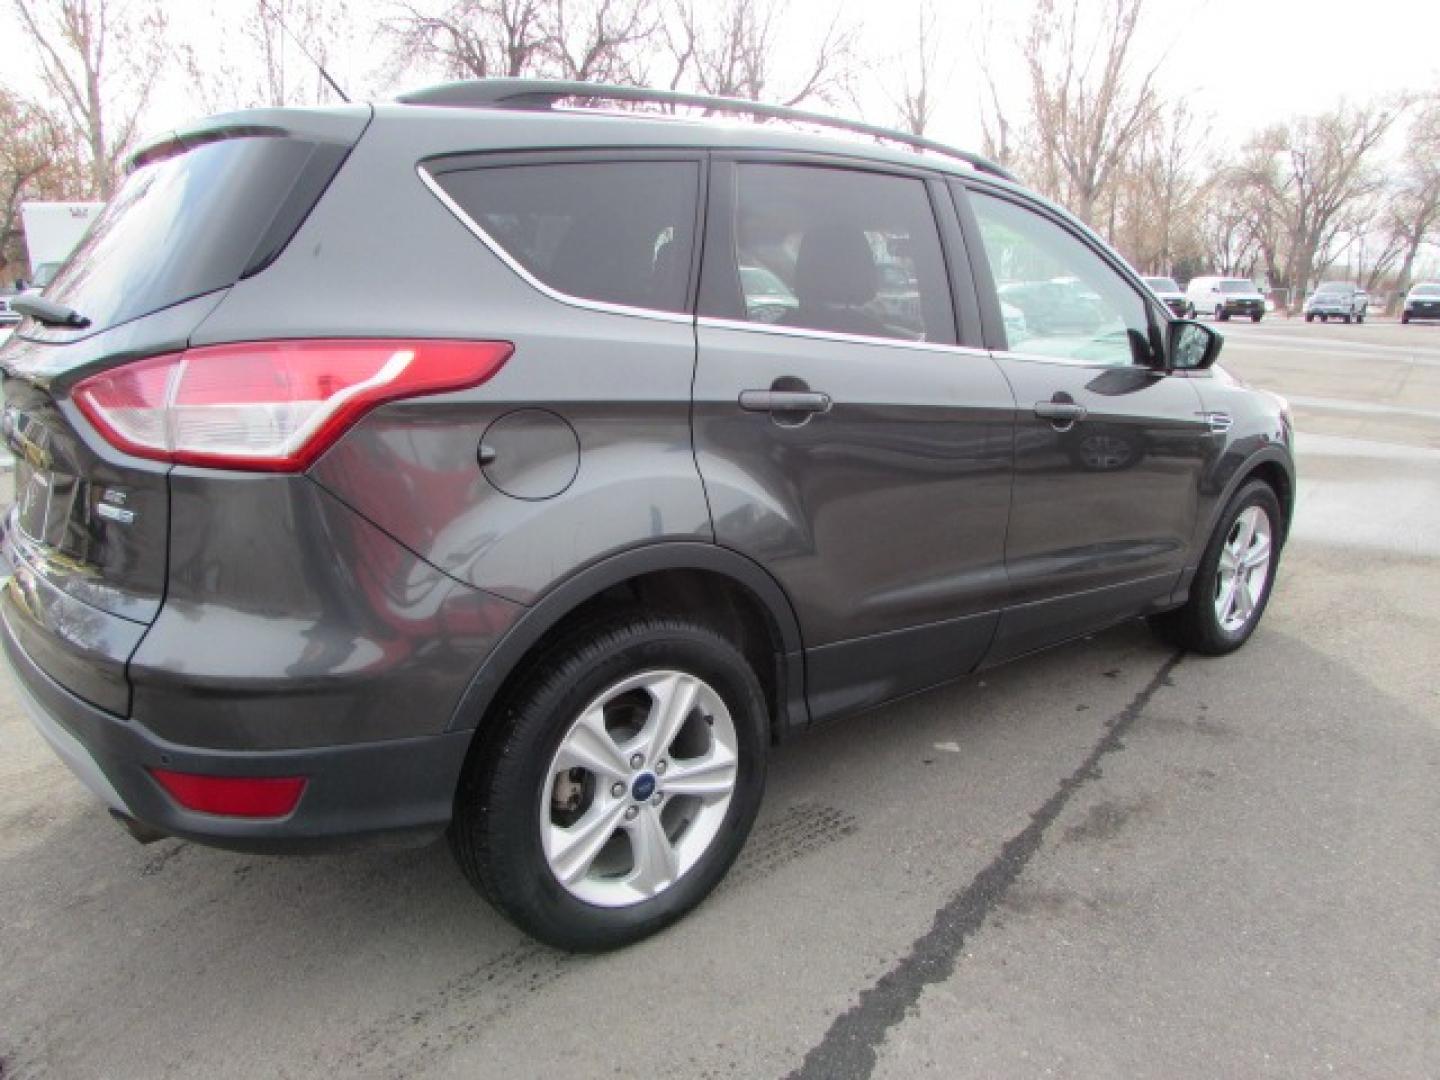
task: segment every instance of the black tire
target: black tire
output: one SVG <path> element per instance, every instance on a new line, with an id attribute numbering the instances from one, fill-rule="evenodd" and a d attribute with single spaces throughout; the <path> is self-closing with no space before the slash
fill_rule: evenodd
<path id="1" fill-rule="evenodd" d="M 1283 517 L 1278 499 L 1273 489 L 1263 481 L 1253 480 L 1242 486 L 1227 506 L 1206 548 L 1190 590 L 1189 598 L 1182 607 L 1150 618 L 1151 626 L 1163 640 L 1193 652 L 1214 656 L 1227 654 L 1239 648 L 1248 640 L 1263 616 L 1275 579 L 1284 538 Z M 1252 506 L 1259 506 L 1269 519 L 1272 541 L 1269 571 L 1260 596 L 1248 621 L 1234 633 L 1225 629 L 1214 611 L 1221 550 L 1241 513 Z"/>
<path id="2" fill-rule="evenodd" d="M 1305 321 L 1308 323 L 1313 322 L 1315 317 L 1313 313 L 1307 313 L 1305 316 Z"/>
<path id="3" fill-rule="evenodd" d="M 1352 320 L 1352 315 L 1347 314 L 1343 316 L 1342 315 L 1343 323 L 1347 325 L 1351 324 Z"/>
<path id="4" fill-rule="evenodd" d="M 1411 320 L 1411 316 L 1407 313 L 1402 315 L 1400 320 L 1402 324 L 1408 324 Z"/>
<path id="5" fill-rule="evenodd" d="M 735 646 L 711 629 L 680 617 L 633 615 L 583 627 L 561 639 L 533 664 L 496 718 L 495 728 L 475 749 L 463 775 L 448 836 L 452 853 L 471 884 L 502 913 L 535 938 L 563 950 L 593 952 L 622 946 L 659 931 L 691 910 L 719 883 L 742 848 L 759 807 L 764 786 L 770 723 L 765 698 L 754 672 Z M 693 866 L 657 895 L 626 907 L 600 907 L 582 901 L 561 885 L 551 870 L 542 848 L 538 809 L 555 751 L 576 717 L 605 690 L 626 677 L 649 669 L 680 670 L 705 680 L 723 699 L 736 728 L 739 766 L 731 801 L 718 833 Z"/>
<path id="6" fill-rule="evenodd" d="M 1328 315 L 1322 313 L 1319 317 L 1322 323 L 1328 323 Z"/>
<path id="7" fill-rule="evenodd" d="M 1262 318 L 1262 314 L 1253 314 L 1251 317 L 1251 321 L 1254 323 L 1259 323 Z"/>
<path id="8" fill-rule="evenodd" d="M 1229 321 L 1230 316 L 1227 310 L 1222 306 L 1216 308 L 1215 315 L 1215 319 L 1218 321 Z"/>
<path id="9" fill-rule="evenodd" d="M 1366 313 L 1363 311 L 1356 316 L 1356 323 L 1359 324 L 1365 323 Z"/>

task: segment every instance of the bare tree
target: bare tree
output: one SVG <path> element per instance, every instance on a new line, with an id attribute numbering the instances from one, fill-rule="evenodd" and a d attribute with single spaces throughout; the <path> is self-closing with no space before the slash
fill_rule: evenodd
<path id="1" fill-rule="evenodd" d="M 1432 99 L 1423 108 L 1412 124 L 1403 161 L 1401 177 L 1393 196 L 1387 200 L 1385 223 L 1390 236 L 1398 241 L 1402 254 L 1396 285 L 1401 292 L 1409 288 L 1417 256 L 1423 244 L 1435 239 L 1440 230 L 1440 100 Z"/>
<path id="2" fill-rule="evenodd" d="M 1106 223 L 1110 238 L 1135 265 L 1159 274 L 1173 274 L 1182 238 L 1198 249 L 1198 197 L 1203 188 L 1198 161 L 1204 139 L 1197 136 L 1197 123 L 1187 106 L 1182 103 L 1167 113 L 1155 113 L 1123 161 L 1109 190 L 1112 220 Z"/>
<path id="3" fill-rule="evenodd" d="M 67 137 L 63 124 L 39 105 L 0 87 L 0 268 L 4 273 L 1 282 L 24 274 L 23 239 L 19 211 L 22 202 L 32 199 L 70 200 L 83 198 L 88 193 L 88 170 L 76 154 L 77 144 Z"/>
<path id="4" fill-rule="evenodd" d="M 1293 301 L 1305 293 L 1361 202 L 1381 189 L 1384 179 L 1373 163 L 1378 146 L 1397 118 L 1398 107 L 1381 105 L 1357 107 L 1342 105 L 1329 113 L 1299 119 L 1263 132 L 1247 146 L 1241 184 L 1255 201 L 1255 230 L 1273 274 L 1290 288 Z"/>
<path id="5" fill-rule="evenodd" d="M 327 77 L 333 61 L 332 44 L 343 40 L 352 18 L 347 0 L 253 0 L 254 9 L 245 26 L 245 32 L 260 61 L 260 104 L 271 106 L 314 104 L 335 100 L 336 94 Z"/>
<path id="6" fill-rule="evenodd" d="M 54 0 L 41 4 L 33 0 L 12 0 L 23 33 L 34 46 L 44 84 L 71 128 L 86 147 L 91 194 L 105 200 L 111 195 L 121 163 L 137 138 L 139 122 L 161 67 L 166 19 L 155 0 Z"/>
<path id="7" fill-rule="evenodd" d="M 707 94 L 796 105 L 811 100 L 834 101 L 846 95 L 857 60 L 857 30 L 837 13 L 803 54 L 784 29 L 780 0 L 721 0 L 697 5 L 696 0 L 669 0 L 661 35 L 672 64 L 671 89 L 693 89 Z M 785 54 L 796 61 L 796 77 L 777 88 L 776 57 Z"/>
<path id="8" fill-rule="evenodd" d="M 638 54 L 659 28 L 660 16 L 649 0 L 551 0 L 543 19 L 544 50 L 558 76 L 577 81 L 627 84 L 639 81 L 640 63 Z"/>
<path id="9" fill-rule="evenodd" d="M 913 135 L 924 136 L 932 122 L 948 72 L 941 69 L 941 38 L 937 31 L 937 19 L 935 10 L 928 0 L 918 8 L 916 34 L 909 48 L 891 65 L 886 65 L 887 70 L 899 70 L 898 94 L 891 96 L 902 127 Z"/>
<path id="10" fill-rule="evenodd" d="M 1081 28 L 1082 0 L 1037 0 L 1023 49 L 1030 87 L 1030 135 L 1034 142 L 1036 183 L 1090 223 L 1102 196 L 1158 109 L 1153 83 L 1159 64 L 1137 72 L 1132 51 L 1146 0 L 1111 0 L 1092 37 Z"/>
<path id="11" fill-rule="evenodd" d="M 1197 196 L 1199 239 L 1206 269 L 1228 276 L 1251 276 L 1261 257 L 1261 246 L 1256 233 L 1256 218 L 1248 203 L 1248 189 L 1242 178 L 1229 169 L 1221 168 L 1214 173 Z"/>
<path id="12" fill-rule="evenodd" d="M 212 0 L 209 12 L 211 27 L 222 26 L 225 31 L 208 33 L 198 47 L 194 42 L 177 45 L 198 110 L 209 113 L 245 108 L 319 104 L 339 100 L 347 88 L 342 81 L 338 93 L 329 78 L 345 76 L 335 65 L 353 55 L 355 25 L 349 0 L 249 0 L 243 7 L 220 0 Z"/>
<path id="13" fill-rule="evenodd" d="M 459 78 L 545 76 L 591 82 L 631 83 L 637 81 L 642 52 L 650 46 L 661 21 L 654 0 L 453 0 L 432 12 L 407 1 L 399 5 L 400 14 L 390 22 L 391 31 L 399 37 L 402 59 L 436 66 L 449 76 Z"/>
<path id="14" fill-rule="evenodd" d="M 434 65 L 452 78 L 516 77 L 541 72 L 545 58 L 546 34 L 541 0 L 454 0 L 432 14 L 410 3 L 399 4 L 400 14 L 390 21 L 391 30 L 399 37 L 401 59 Z"/>

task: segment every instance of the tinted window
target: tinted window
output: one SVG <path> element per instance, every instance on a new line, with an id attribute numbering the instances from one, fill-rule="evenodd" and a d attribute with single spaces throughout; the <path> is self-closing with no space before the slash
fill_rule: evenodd
<path id="1" fill-rule="evenodd" d="M 1251 294 L 1259 291 L 1253 282 L 1248 280 L 1225 280 L 1220 283 L 1220 289 L 1223 293 L 1232 294 Z"/>
<path id="2" fill-rule="evenodd" d="M 1157 292 L 1163 292 L 1174 293 L 1180 291 L 1178 285 L 1173 279 L 1160 277 L 1151 277 L 1143 279 L 1147 285 Z"/>
<path id="3" fill-rule="evenodd" d="M 489 167 L 439 174 L 435 180 L 497 244 L 539 281 L 567 295 L 635 307 L 672 311 L 685 311 L 692 258 L 700 166 L 694 162 L 637 161 L 633 162 L 576 162 Z"/>
<path id="4" fill-rule="evenodd" d="M 972 200 L 998 292 L 1010 351 L 1114 365 L 1147 362 L 1151 354 L 1148 310 L 1140 295 L 1099 255 L 1070 232 L 1037 213 L 1003 199 L 974 193 Z"/>
<path id="5" fill-rule="evenodd" d="M 333 172 L 338 157 L 317 155 L 314 144 L 287 138 L 235 138 L 206 144 L 132 171 L 45 294 L 77 310 L 99 328 L 117 324 L 236 282 L 261 244 L 274 241 L 267 233 L 291 194 L 309 164 Z M 317 198 L 322 187 L 314 187 L 309 202 Z M 290 222 L 298 228 L 299 215 Z"/>
<path id="6" fill-rule="evenodd" d="M 1440 296 L 1440 285 L 1422 285 L 1414 287 L 1412 294 L 1418 296 Z"/>
<path id="7" fill-rule="evenodd" d="M 814 166 L 743 164 L 738 168 L 736 252 L 746 320 L 865 336 L 953 343 L 954 326 L 938 232 L 925 184 L 918 179 Z"/>

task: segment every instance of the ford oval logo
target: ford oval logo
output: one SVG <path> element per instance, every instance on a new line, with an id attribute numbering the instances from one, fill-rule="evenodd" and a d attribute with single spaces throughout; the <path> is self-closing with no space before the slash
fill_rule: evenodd
<path id="1" fill-rule="evenodd" d="M 656 777 L 648 772 L 641 775 L 634 780 L 632 787 L 632 795 L 635 800 L 643 802 L 649 800 L 656 790 Z"/>

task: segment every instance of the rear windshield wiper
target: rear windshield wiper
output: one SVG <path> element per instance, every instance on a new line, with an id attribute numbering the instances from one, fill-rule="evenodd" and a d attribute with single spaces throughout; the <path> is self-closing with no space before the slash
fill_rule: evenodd
<path id="1" fill-rule="evenodd" d="M 46 299 L 36 295 L 20 295 L 12 298 L 11 303 L 12 310 L 31 317 L 45 325 L 81 329 L 90 326 L 90 320 L 72 308 Z"/>

